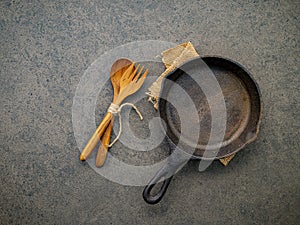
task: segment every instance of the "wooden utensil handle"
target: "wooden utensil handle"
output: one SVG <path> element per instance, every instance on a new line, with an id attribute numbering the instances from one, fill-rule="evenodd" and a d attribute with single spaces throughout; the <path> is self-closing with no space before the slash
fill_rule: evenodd
<path id="1" fill-rule="evenodd" d="M 108 112 L 96 130 L 86 145 L 82 152 L 80 156 L 80 160 L 82 161 L 86 160 L 93 150 L 99 141 L 108 125 L 112 118 L 112 114 L 109 112 Z"/>
<path id="2" fill-rule="evenodd" d="M 96 166 L 99 167 L 103 166 L 104 163 L 107 156 L 108 148 L 109 142 L 110 144 L 110 139 L 113 127 L 114 119 L 114 117 L 113 116 L 103 136 L 97 153 L 96 160 Z"/>

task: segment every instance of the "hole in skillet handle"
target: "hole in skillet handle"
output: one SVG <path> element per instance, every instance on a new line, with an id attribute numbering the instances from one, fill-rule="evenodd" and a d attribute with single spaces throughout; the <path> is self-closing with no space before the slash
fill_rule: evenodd
<path id="1" fill-rule="evenodd" d="M 149 183 L 145 188 L 143 192 L 143 197 L 145 201 L 149 204 L 157 204 L 163 197 L 169 185 L 171 180 L 172 180 L 173 176 L 170 177 L 164 180 L 162 185 L 159 191 L 154 195 L 151 194 L 151 192 L 155 185 L 157 185 L 160 179 L 164 177 L 165 174 L 160 174 L 158 173 Z"/>

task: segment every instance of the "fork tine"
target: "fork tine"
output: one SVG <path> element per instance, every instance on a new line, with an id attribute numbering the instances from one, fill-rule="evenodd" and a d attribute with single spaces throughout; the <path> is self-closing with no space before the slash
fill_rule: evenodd
<path id="1" fill-rule="evenodd" d="M 146 70 L 142 76 L 141 79 L 145 80 L 146 76 L 148 75 L 149 71 L 147 68 Z"/>
<path id="2" fill-rule="evenodd" d="M 149 72 L 149 71 L 147 68 L 146 70 L 139 80 L 135 82 L 139 88 L 140 88 L 142 84 L 143 84 L 145 79 Z"/>
<path id="3" fill-rule="evenodd" d="M 132 71 L 132 73 L 128 79 L 131 80 L 133 80 L 136 75 L 137 72 L 140 66 L 140 64 L 138 64 L 135 69 L 133 73 Z"/>
<path id="4" fill-rule="evenodd" d="M 139 71 L 138 74 L 134 77 L 133 82 L 136 82 L 139 78 L 144 68 L 144 66 L 142 66 Z"/>
<path id="5" fill-rule="evenodd" d="M 132 71 L 135 65 L 135 63 L 133 62 L 124 73 L 122 76 L 122 80 L 124 81 L 124 80 L 128 79 L 128 76 L 129 78 L 132 73 Z"/>

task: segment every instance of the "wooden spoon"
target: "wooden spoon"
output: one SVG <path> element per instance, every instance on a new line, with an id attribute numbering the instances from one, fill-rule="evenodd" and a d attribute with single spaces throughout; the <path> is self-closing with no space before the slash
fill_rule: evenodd
<path id="1" fill-rule="evenodd" d="M 120 89 L 119 94 L 115 101 L 113 101 L 114 104 L 119 106 L 122 102 L 124 99 L 138 91 L 144 82 L 149 71 L 146 69 L 142 75 L 142 70 L 137 70 L 139 66 L 139 64 L 135 69 L 135 65 L 133 62 L 124 73 L 121 80 L 120 81 Z M 82 161 L 86 160 L 93 150 L 97 144 L 104 133 L 109 124 L 110 123 L 113 116 L 112 112 L 108 111 L 100 124 L 82 151 L 80 156 L 80 160 Z M 140 114 L 141 120 L 142 118 Z"/>
<path id="2" fill-rule="evenodd" d="M 122 58 L 123 59 L 119 59 L 112 65 L 110 73 L 110 77 L 113 88 L 113 94 L 114 92 L 113 101 L 115 101 L 118 96 L 120 89 L 120 81 L 124 73 L 132 63 L 133 62 L 128 59 Z M 103 166 L 104 163 L 107 156 L 108 148 L 112 131 L 114 121 L 114 117 L 112 117 L 111 121 L 106 129 L 106 130 L 103 136 L 97 153 L 96 160 L 96 166 L 99 167 Z"/>

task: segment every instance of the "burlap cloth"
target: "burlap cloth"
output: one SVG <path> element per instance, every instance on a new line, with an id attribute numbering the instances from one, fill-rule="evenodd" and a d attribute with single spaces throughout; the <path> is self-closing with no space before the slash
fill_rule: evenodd
<path id="1" fill-rule="evenodd" d="M 168 49 L 162 52 L 162 60 L 166 68 L 166 69 L 158 78 L 149 88 L 147 93 L 146 93 L 149 97 L 149 101 L 150 101 L 154 104 L 154 108 L 158 110 L 158 101 L 163 79 L 165 76 L 175 69 L 180 65 L 185 62 L 199 56 L 195 49 L 191 43 L 192 42 L 187 42 L 170 49 Z M 220 159 L 219 159 L 222 164 L 226 166 L 234 156 L 234 153 L 233 155 Z"/>

